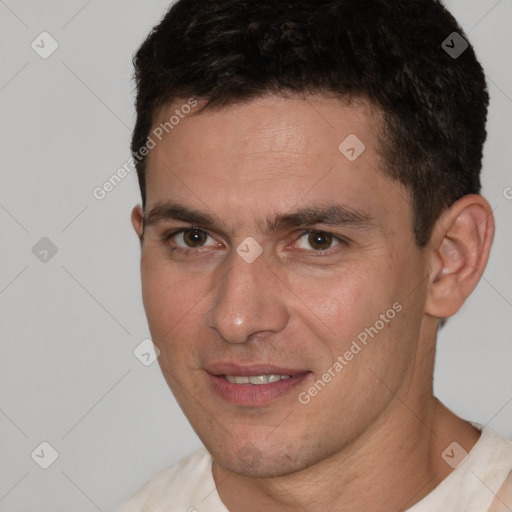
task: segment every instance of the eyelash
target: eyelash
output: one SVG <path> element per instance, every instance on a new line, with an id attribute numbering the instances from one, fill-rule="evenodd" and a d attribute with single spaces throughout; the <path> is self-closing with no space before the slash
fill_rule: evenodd
<path id="1" fill-rule="evenodd" d="M 304 230 L 299 233 L 297 240 L 301 239 L 305 235 L 313 233 L 320 234 L 330 235 L 332 239 L 338 241 L 340 245 L 337 245 L 333 248 L 322 251 L 318 250 L 309 251 L 307 252 L 317 253 L 316 257 L 324 257 L 333 255 L 332 249 L 335 249 L 341 245 L 348 246 L 348 240 L 344 238 L 322 230 Z M 213 236 L 205 230 L 194 226 L 189 226 L 189 227 L 172 230 L 163 234 L 161 238 L 162 243 L 168 245 L 168 242 L 175 236 L 182 233 L 193 230 L 197 230 L 213 238 Z M 168 246 L 168 249 L 173 253 L 180 253 L 186 256 L 196 256 L 198 251 L 205 252 L 200 250 L 204 248 L 193 249 L 195 248 L 186 249 L 175 246 Z"/>

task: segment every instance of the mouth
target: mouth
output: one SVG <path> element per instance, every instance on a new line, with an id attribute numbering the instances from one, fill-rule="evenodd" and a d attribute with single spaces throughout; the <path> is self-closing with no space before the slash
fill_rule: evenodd
<path id="1" fill-rule="evenodd" d="M 277 382 L 281 380 L 287 380 L 293 377 L 290 375 L 281 375 L 271 374 L 269 375 L 241 376 L 236 376 L 226 375 L 222 376 L 229 382 L 234 384 L 247 385 L 262 385 Z"/>
<path id="2" fill-rule="evenodd" d="M 210 381 L 213 393 L 231 404 L 250 407 L 255 407 L 269 404 L 292 393 L 294 389 L 302 384 L 311 373 L 310 371 L 265 365 L 258 365 L 244 366 L 228 363 L 224 363 L 210 366 L 206 371 Z"/>

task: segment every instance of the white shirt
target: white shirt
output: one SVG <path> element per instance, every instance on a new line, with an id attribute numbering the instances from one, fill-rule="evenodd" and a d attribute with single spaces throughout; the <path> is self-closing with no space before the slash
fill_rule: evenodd
<path id="1" fill-rule="evenodd" d="M 497 512 L 512 510 L 512 503 L 503 498 L 505 489 L 512 480 L 512 442 L 486 427 L 472 422 L 482 433 L 464 461 L 455 469 L 430 493 L 406 511 L 409 512 Z M 208 451 L 203 447 L 184 458 L 174 465 L 160 471 L 115 512 L 230 512 L 221 501 L 212 474 L 212 458 Z M 501 487 L 500 500 L 496 496 Z M 503 501 L 509 506 L 504 506 Z"/>

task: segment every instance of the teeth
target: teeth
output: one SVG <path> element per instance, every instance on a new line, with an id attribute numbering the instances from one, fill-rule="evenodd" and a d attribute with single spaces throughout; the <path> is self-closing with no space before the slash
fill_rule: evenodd
<path id="1" fill-rule="evenodd" d="M 249 382 L 249 378 L 245 376 L 233 377 L 235 376 L 226 376 L 226 378 L 229 382 L 233 383 L 242 384 L 248 384 Z"/>
<path id="2" fill-rule="evenodd" d="M 263 375 L 261 376 L 251 376 L 249 377 L 249 381 L 250 383 L 255 385 L 264 384 L 268 384 L 268 376 Z"/>
<path id="3" fill-rule="evenodd" d="M 289 375 L 276 375 L 270 374 L 272 375 L 249 376 L 251 377 L 243 376 L 224 376 L 229 382 L 237 384 L 246 384 L 259 385 L 271 383 L 276 382 L 280 380 L 286 380 L 292 377 Z"/>

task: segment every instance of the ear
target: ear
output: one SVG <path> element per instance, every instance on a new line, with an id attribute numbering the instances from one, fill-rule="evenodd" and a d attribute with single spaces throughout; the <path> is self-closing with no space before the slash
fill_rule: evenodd
<path id="1" fill-rule="evenodd" d="M 430 265 L 429 289 L 426 304 L 426 313 L 439 318 L 445 318 L 451 316 L 457 312 L 476 286 L 486 266 L 488 259 L 494 235 L 495 224 L 492 210 L 488 202 L 480 195 L 468 195 L 463 197 L 442 213 L 435 225 L 429 245 L 431 258 Z"/>
<path id="2" fill-rule="evenodd" d="M 133 209 L 131 213 L 131 222 L 134 229 L 139 239 L 141 247 L 143 242 L 144 222 L 144 213 L 141 205 L 136 205 Z"/>

